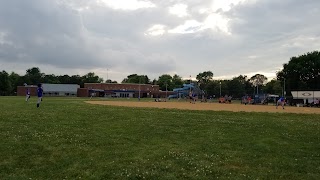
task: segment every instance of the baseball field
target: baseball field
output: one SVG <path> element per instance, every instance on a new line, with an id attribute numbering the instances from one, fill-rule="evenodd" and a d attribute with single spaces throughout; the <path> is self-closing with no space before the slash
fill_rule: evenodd
<path id="1" fill-rule="evenodd" d="M 133 101 L 101 101 L 98 100 L 94 101 L 85 101 L 86 103 L 102 105 L 130 107 L 152 108 L 169 109 L 193 110 L 212 111 L 219 111 L 242 112 L 258 112 L 281 113 L 291 113 L 314 114 L 320 114 L 320 108 L 300 107 L 285 106 L 284 110 L 280 105 L 277 109 L 275 105 L 246 105 L 238 103 L 232 103 L 228 104 L 222 103 L 205 103 L 197 102 L 193 104 L 187 101 L 175 102 L 177 101 L 169 102 L 171 101 L 163 102 L 155 102 L 151 100 L 146 102 L 146 101 L 141 102 Z"/>
<path id="2" fill-rule="evenodd" d="M 119 100 L 79 98 L 53 98 L 45 97 L 41 103 L 40 108 L 36 108 L 36 98 L 32 96 L 29 102 L 25 102 L 24 97 L 0 97 L 0 179 L 320 179 L 320 119 L 319 108 L 286 107 L 277 109 L 273 106 L 207 103 L 171 102 L 154 102 L 150 99 L 139 102 L 135 99 L 127 100 Z"/>

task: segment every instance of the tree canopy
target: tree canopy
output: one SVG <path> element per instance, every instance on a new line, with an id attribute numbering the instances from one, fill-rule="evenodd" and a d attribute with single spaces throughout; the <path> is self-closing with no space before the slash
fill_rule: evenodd
<path id="1" fill-rule="evenodd" d="M 229 80 L 213 80 L 213 71 L 206 71 L 199 73 L 196 77 L 197 81 L 192 83 L 197 83 L 207 96 L 216 96 L 228 94 L 234 97 L 241 97 L 245 94 L 255 94 L 258 87 L 260 88 L 259 93 L 284 94 L 290 95 L 291 90 L 320 90 L 320 51 L 315 51 L 295 57 L 291 57 L 288 63 L 283 65 L 283 69 L 276 74 L 278 78 L 267 82 L 267 78 L 262 74 L 257 74 L 248 79 L 247 75 L 240 75 Z M 90 72 L 82 76 L 78 75 L 63 75 L 45 74 L 37 67 L 34 67 L 27 69 L 25 74 L 21 76 L 14 72 L 9 73 L 4 70 L 0 72 L 0 95 L 15 95 L 16 87 L 25 83 L 30 84 L 45 83 L 60 84 L 79 84 L 82 88 L 84 83 L 99 83 L 104 82 L 102 78 L 97 75 L 93 72 Z M 166 90 L 170 91 L 176 88 L 182 87 L 183 83 L 191 83 L 192 79 L 184 79 L 177 74 L 172 75 L 166 74 L 161 75 L 156 79 L 150 80 L 147 75 L 131 74 L 122 80 L 122 83 L 150 84 L 159 85 L 160 90 Z M 105 83 L 117 83 L 117 81 L 113 81 L 109 79 Z M 285 87 L 286 94 L 284 91 Z"/>
<path id="2" fill-rule="evenodd" d="M 132 75 L 128 75 L 126 79 L 125 77 L 122 81 L 122 83 L 127 83 L 142 84 L 150 84 L 150 80 L 147 75 L 143 75 L 131 74 Z"/>
<path id="3" fill-rule="evenodd" d="M 293 90 L 319 90 L 320 88 L 320 52 L 318 51 L 313 51 L 315 52 L 310 52 L 306 54 L 301 55 L 297 57 L 292 57 L 289 62 L 283 65 L 283 70 L 278 72 L 277 75 L 277 79 L 282 82 L 280 84 L 284 84 L 287 94 Z"/>

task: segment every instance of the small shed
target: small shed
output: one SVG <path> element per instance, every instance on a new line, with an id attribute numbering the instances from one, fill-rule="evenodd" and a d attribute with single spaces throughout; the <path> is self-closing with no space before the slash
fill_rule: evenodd
<path id="1" fill-rule="evenodd" d="M 319 101 L 320 97 L 320 91 L 291 91 L 291 93 L 293 97 L 293 99 L 299 99 L 303 100 L 304 104 L 312 103 L 316 101 L 318 99 Z"/>

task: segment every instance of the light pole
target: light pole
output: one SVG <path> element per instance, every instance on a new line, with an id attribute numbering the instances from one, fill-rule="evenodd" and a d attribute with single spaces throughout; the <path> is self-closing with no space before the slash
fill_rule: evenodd
<path id="1" fill-rule="evenodd" d="M 108 81 L 108 67 L 107 69 L 107 83 Z"/>
<path id="2" fill-rule="evenodd" d="M 139 78 L 139 92 L 138 99 L 140 102 L 140 97 L 141 87 L 140 82 L 141 84 L 141 75 Z"/>
<path id="3" fill-rule="evenodd" d="M 191 91 L 191 74 L 190 77 L 190 87 L 189 94 Z"/>
<path id="4" fill-rule="evenodd" d="M 166 84 L 166 99 L 167 97 L 167 82 Z"/>
<path id="5" fill-rule="evenodd" d="M 286 79 L 284 77 L 284 92 L 283 90 L 284 94 L 283 92 L 284 98 L 286 96 L 285 85 L 285 81 Z"/>
<path id="6" fill-rule="evenodd" d="M 221 96 L 221 81 L 219 82 L 220 86 L 220 98 Z"/>

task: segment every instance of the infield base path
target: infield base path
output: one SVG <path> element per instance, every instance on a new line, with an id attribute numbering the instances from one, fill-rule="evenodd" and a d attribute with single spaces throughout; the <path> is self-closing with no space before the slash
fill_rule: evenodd
<path id="1" fill-rule="evenodd" d="M 129 107 L 133 107 L 156 108 L 173 109 L 194 110 L 207 110 L 218 111 L 249 112 L 261 112 L 284 113 L 295 113 L 316 114 L 320 114 L 320 108 L 303 107 L 299 107 L 285 106 L 284 110 L 279 106 L 277 110 L 275 106 L 269 105 L 254 105 L 234 104 L 230 104 L 208 103 L 203 103 L 197 102 L 199 103 L 192 104 L 188 102 L 143 102 L 123 101 L 85 101 L 86 103 L 102 105 L 116 106 Z"/>

